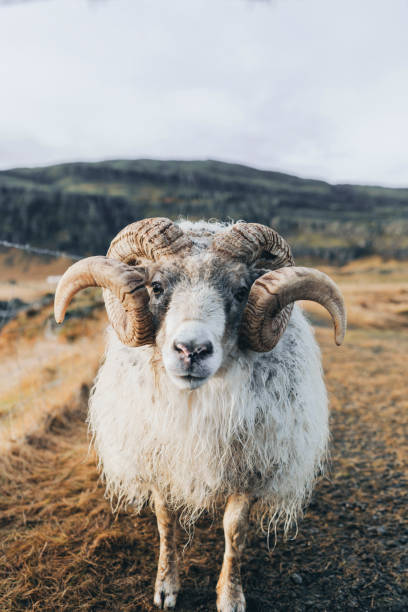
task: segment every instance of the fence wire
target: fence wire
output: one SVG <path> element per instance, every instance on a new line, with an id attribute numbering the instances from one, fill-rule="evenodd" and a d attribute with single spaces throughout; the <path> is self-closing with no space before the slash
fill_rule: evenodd
<path id="1" fill-rule="evenodd" d="M 25 251 L 34 254 L 52 256 L 58 258 L 62 257 L 74 260 L 78 260 L 82 258 L 80 255 L 73 254 L 62 251 L 51 250 L 37 247 L 27 244 L 16 243 L 4 240 L 0 240 L 0 246 L 8 248 L 12 248 Z"/>

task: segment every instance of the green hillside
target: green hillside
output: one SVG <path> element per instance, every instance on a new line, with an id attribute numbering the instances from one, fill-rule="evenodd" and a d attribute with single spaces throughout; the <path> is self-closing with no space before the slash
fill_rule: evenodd
<path id="1" fill-rule="evenodd" d="M 40 168 L 16 169 L 0 172 L 0 239 L 71 252 L 83 255 L 105 253 L 111 239 L 125 224 L 146 216 L 188 217 L 192 218 L 243 219 L 272 225 L 288 238 L 296 256 L 313 256 L 340 263 L 359 256 L 375 253 L 388 257 L 408 258 L 408 189 L 398 189 L 345 185 L 331 185 L 322 181 L 301 179 L 287 174 L 258 170 L 245 166 L 214 161 L 196 161 L 118 160 L 96 163 L 72 163 Z"/>

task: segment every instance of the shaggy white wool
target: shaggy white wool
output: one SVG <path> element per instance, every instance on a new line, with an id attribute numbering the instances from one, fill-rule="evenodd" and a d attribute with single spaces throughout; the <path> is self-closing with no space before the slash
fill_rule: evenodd
<path id="1" fill-rule="evenodd" d="M 311 491 L 315 479 L 325 457 L 328 434 L 328 409 L 319 351 L 312 329 L 299 307 L 295 307 L 286 331 L 275 348 L 266 354 L 237 350 L 213 377 L 201 387 L 193 391 L 180 390 L 170 380 L 156 351 L 151 347 L 129 348 L 120 343 L 113 331 L 109 329 L 105 360 L 97 376 L 90 400 L 89 423 L 109 495 L 134 506 L 138 512 L 149 499 L 152 488 L 159 491 L 169 505 L 181 511 L 185 523 L 192 523 L 204 509 L 210 509 L 233 492 L 248 492 L 259 498 L 274 524 L 283 519 L 286 526 L 298 515 Z M 201 223 L 198 230 L 221 231 L 225 226 Z M 190 224 L 185 222 L 180 225 L 188 232 Z"/>

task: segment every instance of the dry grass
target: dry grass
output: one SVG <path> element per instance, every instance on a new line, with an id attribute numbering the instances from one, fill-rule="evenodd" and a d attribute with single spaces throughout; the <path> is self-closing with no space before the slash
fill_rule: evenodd
<path id="1" fill-rule="evenodd" d="M 7 251 L 0 252 L 0 300 L 10 300 L 17 297 L 24 301 L 31 302 L 47 292 L 55 290 L 55 285 L 50 285 L 47 281 L 48 276 L 56 276 L 62 274 L 72 262 L 71 260 L 63 257 L 57 259 L 29 254 L 23 251 L 15 249 L 7 249 Z"/>
<path id="2" fill-rule="evenodd" d="M 329 274 L 341 287 L 347 307 L 349 329 L 358 328 L 374 328 L 388 330 L 408 329 L 408 262 L 382 262 L 380 258 L 373 257 L 363 260 L 359 260 L 341 268 L 331 268 L 323 266 L 318 267 Z M 304 303 L 306 309 L 318 316 L 322 316 L 323 311 L 319 305 L 312 303 Z"/>
<path id="3" fill-rule="evenodd" d="M 9 322 L 0 332 L 0 451 L 4 451 L 12 441 L 20 439 L 24 434 L 37 425 L 41 417 L 56 408 L 71 402 L 73 396 L 82 383 L 88 383 L 93 377 L 103 353 L 104 331 L 106 320 L 102 305 L 93 292 L 89 291 L 76 300 L 76 306 L 70 313 L 71 317 L 62 328 L 57 328 L 54 323 L 51 305 L 38 311 L 21 313 L 17 318 Z M 76 318 L 75 315 L 92 306 L 92 318 Z"/>
<path id="4" fill-rule="evenodd" d="M 387 326 L 388 317 L 398 322 L 400 314 L 393 312 L 393 293 L 399 296 L 405 282 L 396 264 L 390 264 L 392 271 L 383 275 L 365 261 L 362 266 L 334 273 L 345 289 L 351 321 L 355 317 L 343 348 L 335 348 L 326 318 L 315 313 L 332 407 L 332 467 L 330 477 L 319 483 L 296 540 L 278 543 L 274 551 L 268 552 L 265 538 L 252 530 L 242 572 L 250 610 L 404 610 L 408 609 L 407 574 L 408 544 L 406 487 L 408 380 L 406 374 L 408 339 L 406 323 Z M 153 610 L 151 603 L 158 548 L 155 520 L 148 509 L 137 519 L 125 512 L 113 517 L 98 480 L 93 453 L 88 454 L 88 442 L 84 420 L 87 388 L 79 385 L 89 377 L 81 364 L 73 377 L 77 382 L 68 396 L 61 391 L 60 403 L 51 404 L 29 433 L 23 426 L 24 438 L 14 441 L 0 459 L 0 609 L 6 611 L 29 610 L 65 610 L 110 611 Z M 207 518 L 198 525 L 195 538 L 183 557 L 183 587 L 179 609 L 194 612 L 215 609 L 214 589 L 222 558 L 222 526 L 218 517 L 214 523 Z M 96 309 L 95 319 L 85 322 L 70 320 L 71 332 L 58 338 L 67 360 L 79 358 L 71 350 L 80 345 L 79 353 L 92 352 L 92 370 L 97 360 L 91 345 L 101 332 L 102 314 Z M 368 312 L 376 311 L 376 324 L 359 314 L 358 303 L 374 290 L 377 302 L 368 301 Z M 21 338 L 27 356 L 37 340 Z M 87 325 L 80 343 L 74 326 Z M 383 296 L 382 306 L 378 308 L 378 296 Z M 61 356 L 61 377 L 65 359 Z M 57 356 L 50 353 L 50 364 Z M 29 411 L 37 407 L 34 399 Z M 42 397 L 48 398 L 47 388 Z"/>

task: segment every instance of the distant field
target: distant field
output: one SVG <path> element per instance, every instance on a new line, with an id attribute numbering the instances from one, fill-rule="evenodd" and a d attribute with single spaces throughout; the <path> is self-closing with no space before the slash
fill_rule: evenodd
<path id="1" fill-rule="evenodd" d="M 87 392 L 103 352 L 103 331 L 106 319 L 98 291 L 93 290 L 82 293 L 73 303 L 68 320 L 58 329 L 52 321 L 52 305 L 23 311 L 0 330 L 0 609 L 6 611 L 28 610 L 150 611 L 158 541 L 153 515 L 147 510 L 137 519 L 123 512 L 114 518 L 98 478 L 93 453 L 88 454 L 88 441 L 84 419 Z M 407 447 L 408 380 L 406 367 L 408 354 L 408 263 L 369 258 L 338 268 L 325 268 L 344 290 L 350 325 L 343 348 L 334 347 L 329 319 L 321 307 L 305 302 L 321 345 L 331 404 L 332 464 L 328 477 L 319 483 L 295 541 L 279 542 L 274 550 L 268 553 L 265 537 L 252 531 L 242 570 L 249 611 L 358 610 L 408 610 Z M 183 589 L 178 610 L 203 612 L 215 608 L 214 588 L 222 558 L 223 539 L 220 521 L 204 520 L 197 527 L 195 539 L 183 556 Z M 24 274 L 5 262 L 3 254 L 0 258 L 0 301 L 18 297 L 30 303 L 52 289 L 45 279 L 62 271 L 68 262 L 28 261 Z"/>

